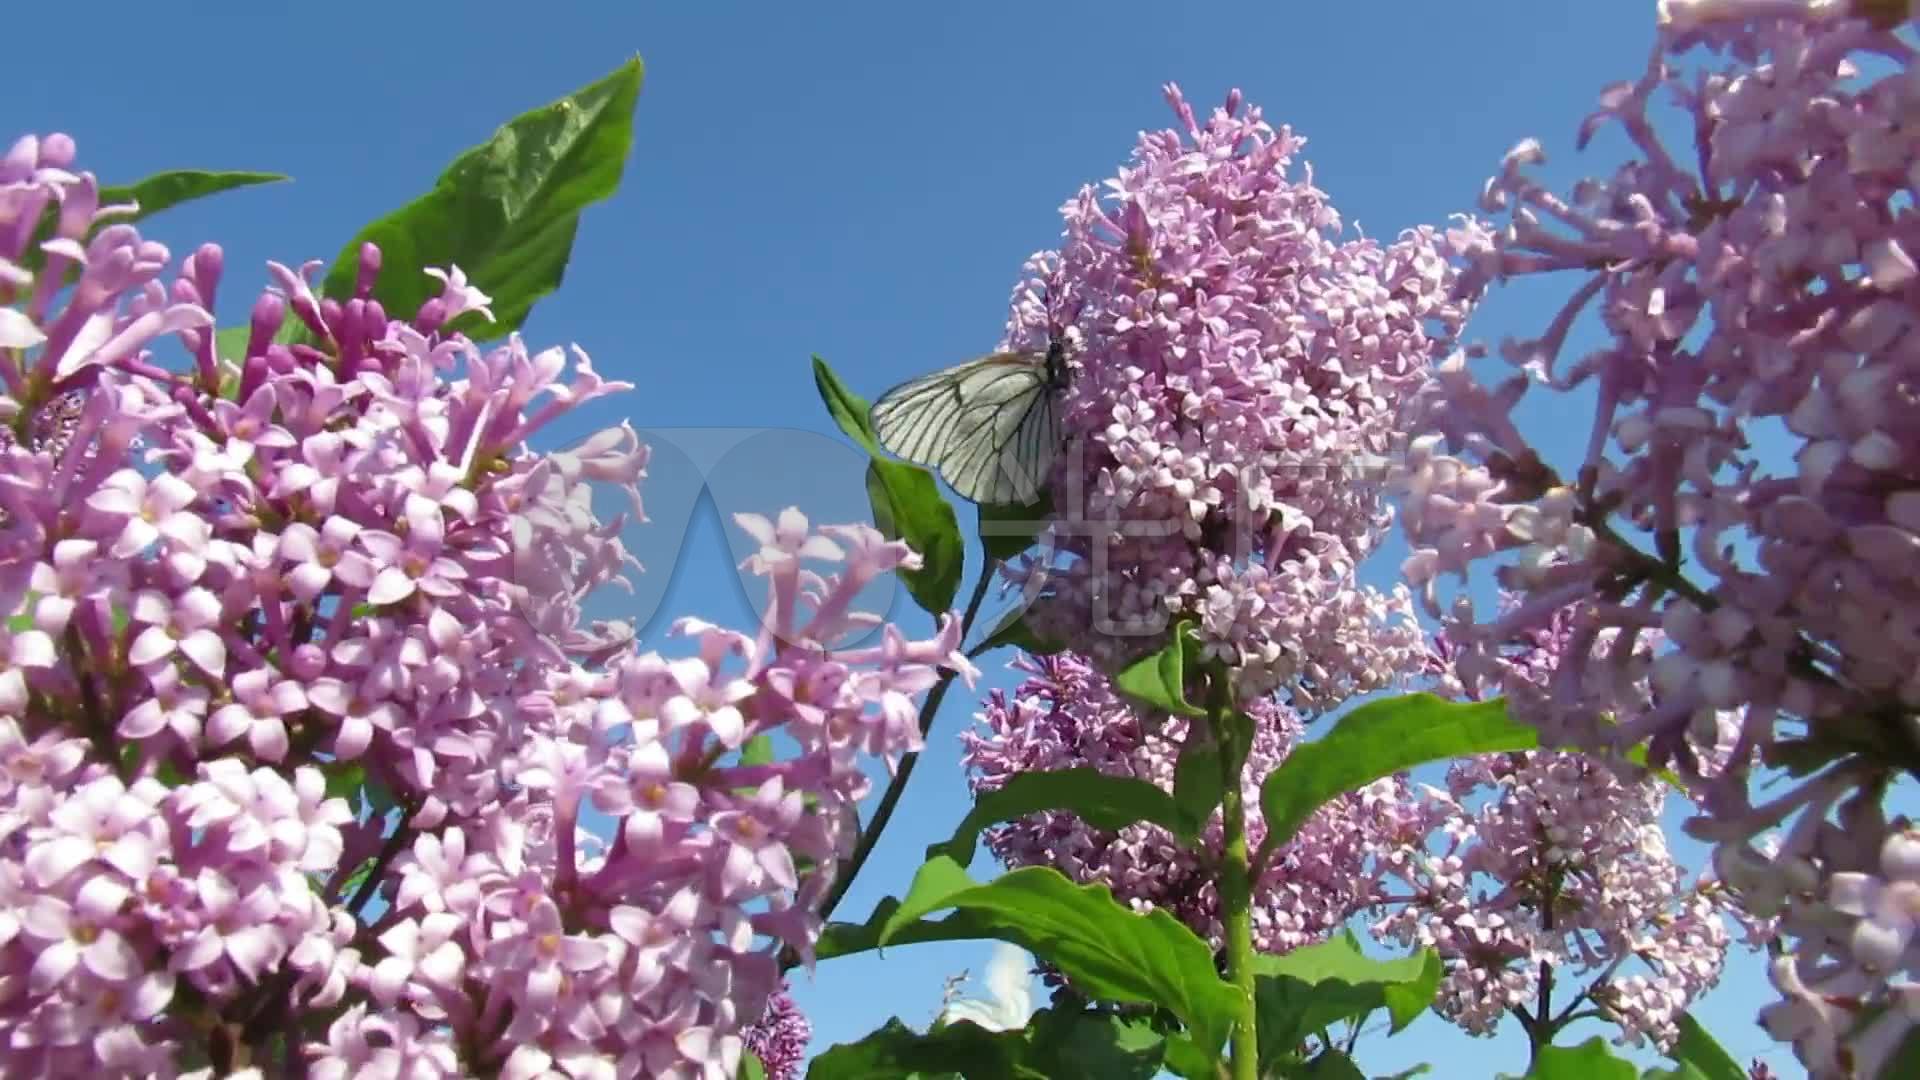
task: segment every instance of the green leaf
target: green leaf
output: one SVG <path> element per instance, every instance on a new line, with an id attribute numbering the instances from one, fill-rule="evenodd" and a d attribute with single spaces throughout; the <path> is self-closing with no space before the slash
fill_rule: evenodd
<path id="1" fill-rule="evenodd" d="M 1025 506 L 999 506 L 984 504 L 978 507 L 977 531 L 988 559 L 1008 560 L 1031 547 L 1035 538 L 1046 526 L 1051 509 L 1050 496 L 1043 496 L 1040 500 Z"/>
<path id="2" fill-rule="evenodd" d="M 1900 1046 L 1884 1063 L 1878 1075 L 1878 1080 L 1907 1080 L 1920 1075 L 1920 1029 L 1908 1032 Z"/>
<path id="3" fill-rule="evenodd" d="M 289 181 L 290 177 L 279 173 L 241 171 L 173 170 L 154 174 L 126 186 L 109 186 L 101 190 L 101 206 L 138 202 L 138 210 L 130 214 L 113 216 L 113 221 L 127 223 L 143 220 L 175 206 L 223 192 L 251 186 Z"/>
<path id="4" fill-rule="evenodd" d="M 1038 637 L 1025 622 L 1025 608 L 1015 608 L 1004 614 L 993 630 L 966 654 L 971 659 L 995 648 L 1010 645 L 1036 656 L 1050 655 L 1061 651 L 1064 646 L 1058 643 L 1044 640 Z"/>
<path id="5" fill-rule="evenodd" d="M 1531 750 L 1539 746 L 1535 728 L 1508 719 L 1504 700 L 1457 704 L 1431 694 L 1417 693 L 1371 702 L 1347 714 L 1324 737 L 1297 745 L 1279 768 L 1272 771 L 1262 785 L 1262 807 L 1268 830 L 1258 858 L 1261 862 L 1277 847 L 1292 838 L 1313 812 L 1331 798 L 1424 763 L 1489 752 Z"/>
<path id="6" fill-rule="evenodd" d="M 246 349 L 251 337 L 251 325 L 242 325 L 218 329 L 215 334 L 215 354 L 221 359 L 237 363 L 245 358 Z"/>
<path id="7" fill-rule="evenodd" d="M 752 1050 L 745 1050 L 742 1055 L 740 1066 L 736 1074 L 737 1080 L 768 1080 L 764 1064 Z"/>
<path id="8" fill-rule="evenodd" d="M 1413 1077 L 1430 1073 L 1434 1067 L 1430 1064 L 1422 1062 L 1391 1074 L 1387 1074 L 1374 1078 L 1374 1080 L 1409 1080 Z"/>
<path id="9" fill-rule="evenodd" d="M 1637 1072 L 1632 1064 L 1613 1055 L 1602 1036 L 1594 1036 L 1575 1047 L 1547 1046 L 1540 1048 L 1530 1069 L 1525 1075 L 1525 1080 L 1637 1080 Z"/>
<path id="10" fill-rule="evenodd" d="M 366 775 L 364 765 L 358 762 L 332 762 L 323 767 L 323 774 L 326 778 L 325 793 L 328 798 L 342 798 L 348 800 L 351 805 L 355 796 L 365 783 Z"/>
<path id="11" fill-rule="evenodd" d="M 1056 810 L 1072 813 L 1099 830 L 1117 831 L 1140 821 L 1162 826 L 1190 841 L 1194 836 L 1173 797 L 1151 782 L 1135 778 L 1110 776 L 1084 766 L 1061 770 L 1016 774 L 997 790 L 982 793 L 949 840 L 929 847 L 926 854 L 929 860 L 944 855 L 963 868 L 973 862 L 978 834 L 991 824 L 1015 820 L 1040 811 Z"/>
<path id="12" fill-rule="evenodd" d="M 743 766 L 757 766 L 771 763 L 774 759 L 774 752 L 772 740 L 768 735 L 762 734 L 749 739 L 741 749 L 739 763 Z"/>
<path id="13" fill-rule="evenodd" d="M 812 362 L 816 388 L 829 414 L 841 430 L 876 457 L 880 453 L 877 441 L 871 426 L 870 405 L 865 399 L 845 386 L 822 357 L 814 356 Z"/>
<path id="14" fill-rule="evenodd" d="M 216 356 L 237 366 L 245 359 L 251 336 L 251 324 L 218 329 L 215 334 L 215 346 Z M 289 311 L 284 321 L 270 340 L 270 344 L 286 344 L 310 340 L 311 336 L 300 319 Z"/>
<path id="15" fill-rule="evenodd" d="M 1167 644 L 1158 651 L 1127 666 L 1114 677 L 1114 686 L 1123 693 L 1155 709 L 1181 716 L 1197 717 L 1206 715 L 1205 710 L 1187 701 L 1185 696 L 1186 674 L 1192 667 L 1197 649 L 1191 622 L 1183 621 L 1176 626 Z"/>
<path id="16" fill-rule="evenodd" d="M 1353 932 L 1349 928 L 1326 941 L 1281 955 L 1260 955 L 1255 963 L 1261 1059 L 1264 1066 L 1295 1050 L 1303 1038 L 1342 1020 L 1356 1021 L 1383 1007 L 1390 1013 L 1392 1032 L 1399 1032 L 1431 1006 L 1444 971 L 1438 954 L 1429 948 L 1406 957 L 1384 960 L 1366 956 Z"/>
<path id="17" fill-rule="evenodd" d="M 1314 1080 L 1367 1080 L 1366 1076 L 1346 1053 L 1334 1049 L 1327 1049 L 1307 1063 L 1305 1067 L 1292 1074 Z"/>
<path id="18" fill-rule="evenodd" d="M 933 475 L 924 468 L 882 456 L 870 425 L 868 402 L 845 386 L 822 358 L 812 358 L 816 389 L 837 426 L 873 456 L 865 479 L 876 527 L 890 539 L 904 540 L 923 558 L 920 570 L 899 572 L 913 598 L 925 610 L 937 616 L 949 611 L 960 583 L 965 553 L 954 509 L 940 493 Z"/>
<path id="19" fill-rule="evenodd" d="M 1649 766 L 1649 754 L 1645 745 L 1632 746 L 1622 755 L 1627 761 L 1646 769 L 1673 789 L 1684 795 L 1688 793 L 1685 785 L 1678 775 L 1668 769 L 1654 769 Z"/>
<path id="20" fill-rule="evenodd" d="M 1176 1075 L 1191 1080 L 1219 1080 L 1226 1075 L 1222 1070 L 1216 1056 L 1203 1051 L 1189 1039 L 1182 1036 L 1169 1036 L 1165 1043 L 1165 1068 Z"/>
<path id="21" fill-rule="evenodd" d="M 917 1072 L 958 1073 L 969 1080 L 997 1080 L 1001 1078 L 1026 1078 L 1047 1080 L 1047 1075 L 1025 1064 L 1026 1031 L 989 1032 L 969 1021 L 941 1026 L 923 1035 L 894 1017 L 882 1028 L 853 1043 L 837 1044 L 813 1059 L 806 1073 L 808 1080 L 874 1080 L 909 1076 Z"/>
<path id="22" fill-rule="evenodd" d="M 816 951 L 823 958 L 913 941 L 995 938 L 1017 944 L 1058 967 L 1084 995 L 1104 1001 L 1159 1004 L 1181 1018 L 1203 1052 L 1216 1053 L 1224 1042 L 1238 991 L 1217 976 L 1211 948 L 1163 909 L 1140 915 L 1117 903 L 1106 885 L 1077 886 L 1052 868 L 1028 866 L 983 885 L 975 882 L 950 857 L 932 858 L 920 868 L 904 901 L 885 901 L 865 925 L 829 924 Z M 950 907 L 956 911 L 946 919 L 933 922 L 922 917 Z"/>
<path id="23" fill-rule="evenodd" d="M 1668 1075 L 1687 1080 L 1747 1080 L 1749 1073 L 1689 1014 L 1683 1014 L 1678 1021 L 1680 1037 L 1666 1056 L 1682 1067 L 1678 1070 L 1669 1071 Z"/>
<path id="24" fill-rule="evenodd" d="M 1029 1023 L 1030 1039 L 1029 1061 L 1044 1075 L 1059 1080 L 1149 1080 L 1161 1070 L 1165 1049 L 1165 1038 L 1144 1019 L 1128 1019 L 1108 1013 L 1048 1008 L 1037 1013 Z"/>
<path id="25" fill-rule="evenodd" d="M 171 170 L 154 174 L 129 185 L 106 186 L 100 190 L 100 207 L 138 203 L 136 210 L 110 215 L 87 230 L 89 238 L 111 223 L 130 224 L 153 216 L 171 207 L 233 189 L 289 180 L 284 174 L 243 171 Z M 43 213 L 32 242 L 22 256 L 22 262 L 28 271 L 37 271 L 46 261 L 40 244 L 54 236 L 58 226 L 58 207 L 49 206 Z M 66 275 L 69 282 L 78 276 L 78 267 L 70 267 Z"/>
<path id="26" fill-rule="evenodd" d="M 441 175 L 431 191 L 363 228 L 341 251 L 321 285 L 324 296 L 343 301 L 354 296 L 361 247 L 369 241 L 380 245 L 383 266 L 373 293 L 391 317 L 407 318 L 442 288 L 424 269 L 457 266 L 475 287 L 491 296 L 495 322 L 485 325 L 478 313 L 464 316 L 452 325 L 483 341 L 504 336 L 520 327 L 536 301 L 556 289 L 562 279 L 583 209 L 615 192 L 632 143 L 633 112 L 642 81 L 642 65 L 637 56 L 604 78 L 554 102 L 508 121 L 487 141 L 460 154 Z"/>
<path id="27" fill-rule="evenodd" d="M 964 561 L 964 546 L 953 507 L 942 497 L 931 473 L 917 466 L 877 457 L 870 462 L 866 482 L 877 528 L 888 538 L 904 540 L 922 557 L 921 569 L 899 571 L 911 594 L 924 610 L 937 616 L 949 612 L 960 582 Z"/>

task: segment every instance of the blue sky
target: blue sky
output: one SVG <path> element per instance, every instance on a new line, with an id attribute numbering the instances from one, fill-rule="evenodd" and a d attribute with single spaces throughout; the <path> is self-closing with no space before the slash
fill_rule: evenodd
<path id="1" fill-rule="evenodd" d="M 657 634 L 669 612 L 744 623 L 750 611 L 732 570 L 739 537 L 697 496 L 703 471 L 723 509 L 771 512 L 791 502 L 832 521 L 864 515 L 859 468 L 814 400 L 807 356 L 818 352 L 869 397 L 904 377 L 994 346 L 1022 259 L 1059 235 L 1058 204 L 1123 161 L 1138 131 L 1170 123 L 1159 86 L 1175 80 L 1204 108 L 1233 86 L 1309 140 L 1304 156 L 1347 219 L 1379 237 L 1468 208 L 1505 149 L 1529 134 L 1546 139 L 1557 178 L 1603 169 L 1615 142 L 1575 156 L 1571 134 L 1604 83 L 1638 75 L 1652 39 L 1652 2 L 1556 5 L 1506 0 L 1458 4 L 1145 4 L 1114 0 L 1102 4 L 545 4 L 124 5 L 81 25 L 56 4 L 12 11 L 0 133 L 64 130 L 79 139 L 83 164 L 111 183 L 178 166 L 278 170 L 296 180 L 173 211 L 146 230 L 182 255 L 211 238 L 229 250 L 221 324 L 238 322 L 264 279 L 263 262 L 330 258 L 359 225 L 420 193 L 449 159 L 507 118 L 599 77 L 636 52 L 648 63 L 632 159 L 619 195 L 589 213 L 561 292 L 538 307 L 526 331 L 534 345 L 579 342 L 603 372 L 637 383 L 636 392 L 598 405 L 570 434 L 628 417 L 640 429 L 729 428 L 721 433 L 666 432 L 647 495 L 652 522 L 632 535 L 650 570 L 630 608 Z M 796 992 L 816 1024 L 816 1051 L 898 1016 L 917 1025 L 932 1016 L 945 975 L 985 966 L 989 945 L 918 946 L 826 965 Z M 906 883 L 923 847 L 948 831 L 967 801 L 954 741 L 974 702 L 953 694 L 892 831 L 841 911 L 855 917 Z M 1400 1038 L 1361 1051 L 1374 1072 L 1432 1060 L 1440 1077 L 1522 1070 L 1526 1053 L 1517 1032 L 1476 1042 L 1429 1016 Z M 1750 1023 L 1767 990 L 1759 963 L 1737 956 L 1700 1013 L 1735 1054 L 1788 1062 Z M 1491 341 L 1542 325 L 1557 290 L 1515 290 L 1483 310 L 1472 332 Z M 1401 550 L 1393 545 L 1367 572 L 1389 581 Z M 901 597 L 895 608 L 911 627 L 925 624 Z"/>

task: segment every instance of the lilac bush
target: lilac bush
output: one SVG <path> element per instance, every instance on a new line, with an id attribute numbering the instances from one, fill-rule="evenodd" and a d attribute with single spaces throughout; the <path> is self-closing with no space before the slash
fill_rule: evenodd
<path id="1" fill-rule="evenodd" d="M 1689 878 L 1670 855 L 1659 821 L 1669 788 L 1656 777 L 1622 780 L 1602 762 L 1577 754 L 1540 751 L 1463 758 L 1449 768 L 1444 790 L 1390 777 L 1324 805 L 1264 866 L 1254 885 L 1253 937 L 1259 951 L 1280 954 L 1321 939 L 1364 916 L 1382 941 L 1434 948 L 1446 966 L 1436 1007 L 1471 1034 L 1486 1035 L 1512 1016 L 1544 1045 L 1565 1023 L 1593 1014 L 1617 1022 L 1626 1042 L 1673 1046 L 1678 1016 L 1717 979 L 1731 940 L 1728 922 L 1751 923 L 1717 880 Z M 1155 727 L 1080 656 L 1058 654 L 1017 661 L 1028 677 L 1010 694 L 990 694 L 980 716 L 985 729 L 962 733 L 963 757 L 975 792 L 995 789 L 1020 772 L 1090 766 L 1110 775 L 1146 779 L 1171 792 L 1185 720 L 1171 719 Z M 1102 882 L 1134 910 L 1167 909 L 1218 948 L 1222 942 L 1216 868 L 1221 827 L 1217 815 L 1195 851 L 1158 826 L 1136 824 L 1115 832 L 1096 829 L 1071 813 L 1049 810 L 989 830 L 988 848 L 1007 866 L 1050 865 L 1080 883 Z M 1304 735 L 1297 716 L 1269 700 L 1247 706 L 1258 727 L 1244 780 L 1250 795 L 1248 830 L 1257 843 L 1266 827 L 1250 796 Z M 1766 924 L 1751 924 L 1749 941 L 1765 940 Z"/>
<path id="2" fill-rule="evenodd" d="M 1202 124 L 1176 87 L 1166 90 L 1182 128 L 1142 134 L 1131 163 L 1098 190 L 1089 185 L 1065 205 L 1062 247 L 1032 260 L 1009 321 L 1008 346 L 1039 347 L 1056 331 L 1070 338 L 1071 378 L 1061 404 L 1069 446 L 1051 486 L 1054 522 L 1045 554 L 1020 562 L 1012 573 L 1033 598 L 1028 623 L 1108 668 L 1153 648 L 1174 616 L 1196 618 L 1207 655 L 1227 660 L 1245 697 L 1285 688 L 1296 708 L 1318 710 L 1391 683 L 1420 653 L 1409 593 L 1361 587 L 1354 569 L 1390 526 L 1377 466 L 1395 446 L 1395 414 L 1465 318 L 1440 234 L 1412 229 L 1392 243 L 1340 238 L 1340 217 L 1310 178 L 1289 175 L 1303 138 L 1269 125 L 1235 93 Z"/>
<path id="3" fill-rule="evenodd" d="M 970 675 L 952 617 L 932 640 L 911 641 L 889 626 L 875 646 L 832 645 L 880 620 L 850 607 L 865 582 L 919 560 L 866 525 L 813 527 L 796 511 L 735 519 L 761 545 L 745 566 L 769 580 L 770 611 L 749 634 L 682 619 L 686 657 L 639 650 L 630 626 L 583 619 L 585 598 L 637 566 L 591 499 L 597 486 L 623 493 L 636 520 L 648 452 L 625 423 L 556 453 L 527 445 L 573 409 L 631 386 L 602 378 L 582 351 L 530 351 L 517 335 L 485 349 L 446 326 L 490 302 L 455 267 L 436 273 L 444 288 L 405 319 L 371 299 L 381 253 L 363 249 L 353 299 L 320 299 L 302 269 L 269 264 L 275 285 L 255 302 L 244 348 L 215 339 L 210 312 L 224 271 L 219 247 L 200 247 L 168 278 L 169 252 L 113 218 L 66 136 L 20 139 L 0 161 L 0 651 L 0 1072 L 10 1075 L 179 1074 L 198 1068 L 320 1075 L 734 1076 L 743 1036 L 779 985 L 778 949 L 811 956 L 817 904 L 853 839 L 853 805 L 868 789 L 862 755 L 891 759 L 918 746 L 913 700 L 945 665 Z M 33 273 L 25 260 L 45 212 L 58 225 Z M 180 366 L 162 360 L 170 336 L 186 355 Z"/>
<path id="4" fill-rule="evenodd" d="M 1631 142 L 1630 161 L 1562 196 L 1530 176 L 1543 151 L 1531 140 L 1514 149 L 1482 200 L 1494 222 L 1463 222 L 1449 237 L 1471 266 L 1459 284 L 1467 297 L 1511 276 L 1567 271 L 1579 282 L 1541 336 L 1502 344 L 1511 375 L 1485 386 L 1456 355 L 1423 394 L 1404 524 L 1415 551 L 1405 570 L 1446 624 L 1463 681 L 1497 681 L 1500 651 L 1517 636 L 1562 618 L 1567 644 L 1546 688 L 1515 705 L 1551 739 L 1617 751 L 1640 744 L 1699 790 L 1703 808 L 1688 830 L 1716 844 L 1721 877 L 1778 924 L 1789 949 L 1773 965 L 1783 1000 L 1765 1019 L 1816 1075 L 1873 1074 L 1914 1024 L 1920 957 L 1881 902 L 1905 881 L 1903 825 L 1883 810 L 1883 797 L 1920 771 L 1912 714 L 1920 699 L 1913 436 L 1916 414 L 1907 359 L 1916 288 L 1910 203 L 1916 179 L 1914 48 L 1903 3 L 1666 2 L 1658 49 L 1640 78 L 1608 88 L 1580 136 L 1615 127 Z M 1598 405 L 1579 461 L 1544 461 L 1509 414 L 1527 390 L 1564 391 L 1594 386 Z M 1522 602 L 1492 617 L 1439 598 L 1434 582 L 1499 557 L 1499 578 Z M 1740 727 L 1724 771 L 1689 748 L 1732 710 Z M 1577 319 L 1596 307 L 1606 339 L 1571 362 L 1560 355 Z M 1783 789 L 1753 797 L 1762 763 L 1792 767 Z M 1672 118 L 1691 139 L 1679 147 L 1660 137 L 1656 121 Z M 1771 854 L 1754 840 L 1776 826 L 1785 831 Z M 1651 708 L 1630 707 L 1649 681 Z"/>

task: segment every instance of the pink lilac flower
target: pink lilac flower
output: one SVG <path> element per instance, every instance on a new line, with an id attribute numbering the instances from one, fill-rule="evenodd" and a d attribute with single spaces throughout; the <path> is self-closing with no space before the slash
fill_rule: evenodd
<path id="1" fill-rule="evenodd" d="M 1396 444 L 1396 412 L 1466 317 L 1438 234 L 1428 227 L 1410 230 L 1391 243 L 1340 237 L 1341 219 L 1308 171 L 1289 173 L 1304 139 L 1270 125 L 1235 92 L 1203 121 L 1175 87 L 1166 88 L 1180 128 L 1143 134 L 1130 163 L 1100 189 L 1085 187 L 1063 207 L 1066 229 L 1059 251 L 1036 256 L 1015 296 L 1006 346 L 1043 349 L 1051 337 L 1067 341 L 1071 377 L 1061 403 L 1068 446 L 1050 481 L 1053 521 L 1041 554 L 1016 563 L 1011 575 L 1031 600 L 1029 624 L 1108 667 L 1155 647 L 1173 618 L 1194 618 L 1208 654 L 1228 660 L 1247 698 L 1285 688 L 1294 707 L 1316 712 L 1392 682 L 1419 652 L 1409 594 L 1361 587 L 1354 572 L 1390 524 L 1379 468 Z"/>
<path id="2" fill-rule="evenodd" d="M 1881 847 L 1899 828 L 1878 806 L 1920 767 L 1912 717 L 1920 696 L 1920 580 L 1914 559 L 1920 512 L 1912 460 L 1920 416 L 1904 356 L 1916 281 L 1906 206 L 1920 177 L 1909 6 L 1861 2 L 1676 0 L 1664 5 L 1657 49 L 1640 77 L 1608 87 L 1578 135 L 1581 145 L 1604 127 L 1621 131 L 1632 149 L 1613 174 L 1556 193 L 1534 177 L 1545 150 L 1532 139 L 1515 146 L 1481 198 L 1488 220 L 1462 219 L 1447 240 L 1469 266 L 1458 286 L 1467 298 L 1513 276 L 1568 273 L 1567 301 L 1539 335 L 1501 343 L 1508 373 L 1483 384 L 1463 353 L 1442 364 L 1416 402 L 1403 523 L 1413 550 L 1405 572 L 1446 627 L 1461 682 L 1495 684 L 1508 642 L 1558 619 L 1567 639 L 1550 679 L 1512 704 L 1552 740 L 1619 752 L 1640 744 L 1698 793 L 1701 808 L 1688 831 L 1719 846 L 1723 880 L 1777 920 L 1786 958 L 1774 978 L 1784 997 L 1775 1027 L 1816 1075 L 1839 1075 L 1872 1057 L 1855 1020 L 1876 1011 L 1875 1048 L 1911 1026 L 1901 1000 L 1919 973 L 1913 954 L 1888 955 L 1897 922 L 1846 888 L 1831 902 L 1837 874 L 1883 874 Z M 1544 459 L 1512 416 L 1524 394 L 1595 391 L 1585 447 L 1572 461 Z M 1520 603 L 1492 615 L 1436 587 L 1489 564 Z M 1739 726 L 1720 770 L 1691 750 L 1690 742 L 1731 714 Z M 1571 360 L 1562 355 L 1583 314 L 1599 315 L 1601 346 Z M 1756 764 L 1791 765 L 1795 773 L 1760 797 Z M 1767 830 L 1779 830 L 1771 855 L 1751 846 Z"/>
<path id="3" fill-rule="evenodd" d="M 759 1057 L 769 1080 L 798 1080 L 803 1074 L 806 1050 L 812 1035 L 811 1023 L 783 988 L 768 999 L 766 1010 L 759 1020 L 747 1028 L 743 1036 L 744 1048 Z"/>
<path id="4" fill-rule="evenodd" d="M 582 607 L 637 565 L 619 538 L 628 518 L 594 513 L 595 485 L 615 485 L 637 519 L 648 451 L 624 423 L 555 455 L 527 444 L 570 410 L 631 386 L 603 378 L 577 349 L 533 351 L 516 335 L 486 348 L 444 327 L 491 302 L 457 267 L 435 271 L 445 290 L 413 313 L 387 313 L 374 297 L 380 252 L 362 249 L 350 298 L 316 296 L 309 266 L 268 265 L 273 287 L 255 303 L 245 348 L 218 342 L 210 326 L 225 259 L 209 244 L 178 263 L 99 206 L 97 181 L 73 166 L 71 139 L 21 139 L 0 160 L 0 652 L 0 987 L 0 1074 L 169 1076 L 211 1056 L 210 1031 L 256 1066 L 275 1038 L 315 1076 L 735 1076 L 745 1029 L 777 987 L 783 950 L 807 957 L 869 780 L 866 752 L 891 765 L 920 738 L 897 719 L 946 667 L 972 677 L 953 616 L 926 642 L 889 632 L 884 648 L 836 647 L 880 620 L 852 606 L 865 583 L 919 557 L 866 525 L 814 529 L 799 512 L 738 519 L 749 535 L 786 538 L 792 558 L 752 563 L 782 600 L 765 624 L 745 634 L 689 619 L 675 626 L 687 656 L 638 651 L 629 626 L 584 620 Z M 49 207 L 59 226 L 32 274 L 24 253 Z M 741 748 L 764 735 L 783 755 L 747 765 Z M 170 334 L 189 359 L 173 371 L 153 351 Z"/>

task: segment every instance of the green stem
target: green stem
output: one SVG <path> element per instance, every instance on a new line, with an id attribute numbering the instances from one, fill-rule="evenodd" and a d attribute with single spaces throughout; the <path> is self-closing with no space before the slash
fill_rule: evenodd
<path id="1" fill-rule="evenodd" d="M 862 831 L 856 848 L 843 874 L 838 877 L 820 909 L 820 918 L 824 921 L 829 918 L 870 856 L 881 834 L 887 825 L 919 759 L 918 751 L 904 755 L 869 823 Z M 919 727 L 923 739 L 929 733 L 939 707 L 957 672 L 947 668 L 928 692 L 919 713 Z M 993 560 L 988 560 L 984 565 L 962 616 L 961 635 L 963 643 L 975 620 L 992 578 Z M 787 959 L 798 962 L 789 952 Z"/>
<path id="2" fill-rule="evenodd" d="M 1258 1080 L 1258 1035 L 1256 1023 L 1255 982 L 1251 911 L 1252 893 L 1244 795 L 1240 778 L 1248 748 L 1236 745 L 1237 739 L 1227 718 L 1232 708 L 1231 691 L 1225 670 L 1217 666 L 1209 675 L 1209 720 L 1214 737 L 1220 741 L 1223 785 L 1222 811 L 1224 847 L 1222 859 L 1220 889 L 1229 981 L 1240 991 L 1231 1048 L 1233 1080 Z"/>

